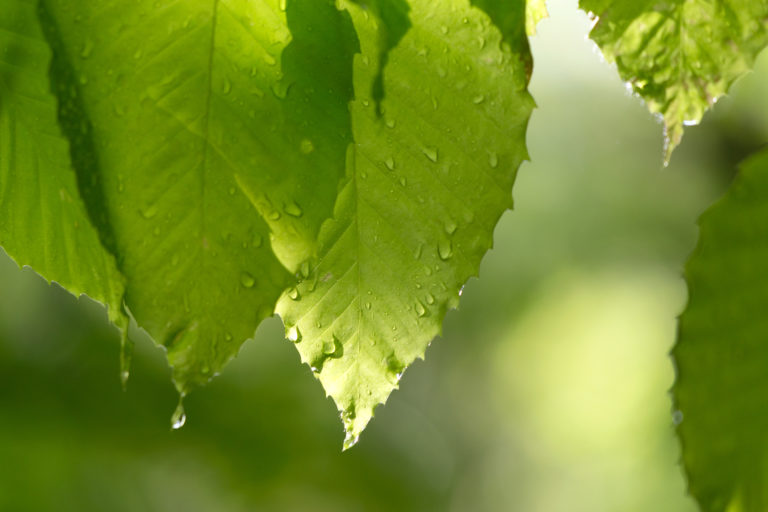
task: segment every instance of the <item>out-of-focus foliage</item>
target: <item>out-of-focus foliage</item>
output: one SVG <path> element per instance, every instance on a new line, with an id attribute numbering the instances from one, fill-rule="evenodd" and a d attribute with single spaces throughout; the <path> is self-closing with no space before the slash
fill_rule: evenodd
<path id="1" fill-rule="evenodd" d="M 768 507 L 766 492 L 768 474 L 765 470 L 767 417 L 768 355 L 765 344 L 768 337 L 768 319 L 765 313 L 768 302 L 768 205 L 764 199 L 768 189 L 768 151 L 763 151 L 742 165 L 740 174 L 725 196 L 700 218 L 700 242 L 685 270 L 691 299 L 680 321 L 680 336 L 674 352 L 678 375 L 674 395 L 682 423 L 678 428 L 684 448 L 683 458 L 689 477 L 691 491 L 706 512 L 760 512 Z"/>

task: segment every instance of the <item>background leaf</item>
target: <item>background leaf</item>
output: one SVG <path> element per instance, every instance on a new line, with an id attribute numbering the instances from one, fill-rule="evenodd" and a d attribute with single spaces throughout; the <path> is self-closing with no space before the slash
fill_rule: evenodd
<path id="1" fill-rule="evenodd" d="M 726 93 L 734 81 L 751 69 L 756 56 L 768 43 L 768 0 L 672 0 L 659 2 L 648 0 L 581 0 L 579 5 L 599 18 L 590 36 L 599 46 L 607 60 L 615 61 L 620 75 L 646 103 L 651 112 L 660 114 L 664 121 L 666 141 L 665 158 L 666 163 L 682 138 L 684 125 L 697 124 L 709 108 Z"/>
<path id="2" fill-rule="evenodd" d="M 754 512 L 765 510 L 768 505 L 766 461 L 766 429 L 768 425 L 768 402 L 765 391 L 768 386 L 768 351 L 765 346 L 768 334 L 765 309 L 768 300 L 768 208 L 764 199 L 768 191 L 768 151 L 763 151 L 743 164 L 741 173 L 724 198 L 702 216 L 699 244 L 688 264 L 686 272 L 690 297 L 688 307 L 680 318 L 679 337 L 673 353 L 678 375 L 674 390 L 678 430 L 683 446 L 683 461 L 689 477 L 689 489 L 705 512 L 735 511 Z"/>
<path id="3" fill-rule="evenodd" d="M 348 181 L 339 196 L 333 219 L 321 230 L 319 256 L 307 279 L 279 301 L 278 310 L 286 325 L 288 335 L 341 411 L 347 434 L 345 448 L 353 445 L 376 408 L 396 387 L 403 370 L 419 357 L 440 330 L 445 311 L 457 305 L 461 288 L 469 277 L 477 274 L 481 258 L 491 246 L 493 230 L 501 214 L 512 205 L 511 190 L 517 168 L 527 156 L 524 137 L 533 102 L 526 90 L 527 76 L 519 54 L 500 49 L 501 35 L 481 11 L 471 8 L 466 0 L 453 0 L 446 5 L 424 0 L 410 1 L 412 27 L 391 54 L 384 75 L 383 115 L 378 115 L 369 91 L 378 71 L 379 46 L 376 25 L 359 7 L 349 6 L 361 41 L 362 55 L 355 59 L 355 101 L 352 106 L 355 145 L 348 158 Z"/>

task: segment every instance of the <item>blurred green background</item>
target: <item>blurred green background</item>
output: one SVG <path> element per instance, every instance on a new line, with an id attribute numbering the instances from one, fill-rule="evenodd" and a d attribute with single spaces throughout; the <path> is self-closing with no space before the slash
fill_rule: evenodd
<path id="1" fill-rule="evenodd" d="M 434 342 L 425 361 L 416 362 L 353 450 L 341 453 L 342 429 L 336 410 L 272 318 L 217 380 L 186 399 L 187 425 L 171 432 L 169 418 L 177 402 L 161 352 L 146 340 L 138 342 L 129 389 L 121 392 L 118 371 L 118 338 L 98 306 L 86 299 L 78 300 L 0 255 L 0 511 L 544 511 L 695 511 L 695 504 L 686 496 L 668 391 L 675 375 L 668 355 L 687 293 L 680 271 L 696 240 L 696 216 L 723 192 L 740 160 L 768 139 L 768 53 L 759 60 L 758 71 L 739 82 L 733 95 L 721 101 L 700 127 L 690 128 L 669 169 L 662 168 L 662 129 L 585 37 L 591 23 L 572 0 L 548 0 L 551 18 L 542 22 L 532 44 L 536 66 L 531 88 L 539 107 L 533 114 L 528 138 L 532 161 L 522 166 L 514 194 L 517 208 L 504 216 L 496 231 L 496 246 L 483 262 L 480 279 L 467 283 L 460 310 L 449 313 L 443 338 Z"/>

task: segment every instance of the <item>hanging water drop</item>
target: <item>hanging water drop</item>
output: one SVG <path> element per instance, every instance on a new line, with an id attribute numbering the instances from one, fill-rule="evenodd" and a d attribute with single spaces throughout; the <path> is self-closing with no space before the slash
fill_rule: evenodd
<path id="1" fill-rule="evenodd" d="M 425 156 L 431 161 L 435 164 L 438 160 L 439 154 L 438 156 L 438 152 L 437 148 L 425 147 L 422 151 Z"/>
<path id="2" fill-rule="evenodd" d="M 288 295 L 292 300 L 296 301 L 300 300 L 301 297 L 299 289 L 296 287 L 294 287 L 289 290 Z"/>
<path id="3" fill-rule="evenodd" d="M 395 166 L 395 164 L 394 159 L 390 156 L 385 160 L 385 164 L 387 168 L 391 171 L 394 170 Z"/>
<path id="4" fill-rule="evenodd" d="M 184 395 L 180 396 L 179 402 L 171 417 L 171 425 L 172 429 L 177 430 L 184 426 L 186 420 L 186 416 L 185 411 L 183 405 L 183 396 Z"/>
<path id="5" fill-rule="evenodd" d="M 417 300 L 415 306 L 415 311 L 418 317 L 424 317 L 427 315 L 427 311 L 425 307 L 421 302 Z"/>

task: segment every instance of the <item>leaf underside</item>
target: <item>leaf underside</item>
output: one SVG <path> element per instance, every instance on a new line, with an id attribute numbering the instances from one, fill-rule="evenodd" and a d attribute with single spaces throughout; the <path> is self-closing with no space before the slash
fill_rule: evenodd
<path id="1" fill-rule="evenodd" d="M 485 14 L 461 0 L 442 2 L 411 0 L 411 28 L 391 53 L 383 74 L 385 94 L 379 115 L 370 91 L 378 71 L 379 43 L 376 20 L 358 6 L 348 5 L 361 41 L 362 55 L 355 58 L 355 100 L 351 105 L 354 142 L 347 159 L 347 181 L 338 198 L 332 220 L 322 227 L 319 252 L 306 279 L 282 298 L 277 308 L 304 362 L 309 364 L 341 412 L 347 433 L 345 447 L 352 446 L 380 403 L 395 389 L 404 369 L 423 355 L 431 340 L 440 332 L 445 311 L 457 305 L 461 287 L 470 276 L 476 275 L 481 258 L 491 246 L 493 230 L 501 214 L 511 206 L 511 189 L 518 166 L 527 156 L 524 134 L 533 103 L 527 92 L 526 56 L 501 48 L 501 35 Z M 524 28 L 524 16 L 517 20 Z"/>
<path id="2" fill-rule="evenodd" d="M 54 53 L 52 77 L 60 105 L 60 121 L 72 144 L 73 164 L 81 180 L 92 184 L 91 201 L 100 204 L 103 218 L 97 225 L 126 280 L 125 303 L 141 327 L 166 348 L 177 387 L 181 393 L 208 381 L 238 350 L 264 317 L 271 316 L 277 296 L 294 280 L 284 266 L 293 271 L 315 251 L 313 243 L 322 220 L 330 215 L 351 134 L 346 104 L 351 96 L 351 58 L 357 43 L 348 18 L 329 1 L 293 0 L 284 12 L 277 1 L 218 0 L 211 2 L 169 2 L 160 7 L 153 1 L 115 0 L 104 2 L 43 0 L 39 6 L 43 27 Z M 310 23 L 321 20 L 323 29 L 312 30 Z"/>
<path id="3" fill-rule="evenodd" d="M 678 374 L 673 393 L 681 424 L 677 427 L 683 446 L 683 462 L 689 478 L 689 490 L 706 512 L 761 512 L 768 508 L 767 436 L 768 426 L 768 351 L 765 344 L 768 339 L 768 205 L 764 199 L 768 193 L 768 151 L 764 151 L 742 165 L 741 173 L 723 199 L 700 218 L 700 241 L 686 268 L 690 296 L 687 308 L 680 318 L 679 336 L 673 354 Z"/>
<path id="4" fill-rule="evenodd" d="M 616 63 L 620 75 L 645 102 L 651 112 L 663 116 L 666 141 L 665 162 L 669 161 L 673 151 L 680 143 L 685 125 L 697 124 L 709 108 L 728 91 L 733 82 L 750 70 L 758 53 L 768 44 L 768 0 L 670 0 L 661 2 L 654 0 L 581 0 L 579 5 L 599 19 L 590 34 L 608 60 Z"/>
<path id="5" fill-rule="evenodd" d="M 467 0 L 354 0 L 214 0 L 207 2 L 136 0 L 42 0 L 35 2 L 8 0 L 0 12 L 0 198 L 0 243 L 16 260 L 69 289 L 108 304 L 111 319 L 125 331 L 129 314 L 166 352 L 181 396 L 215 376 L 276 305 L 291 339 L 341 411 L 351 447 L 379 404 L 385 401 L 405 370 L 440 332 L 445 311 L 456 306 L 462 285 L 477 272 L 500 215 L 512 205 L 511 191 L 517 169 L 526 156 L 525 129 L 534 103 L 527 91 L 531 60 L 526 40 L 526 6 L 516 2 L 510 12 L 477 9 Z"/>

